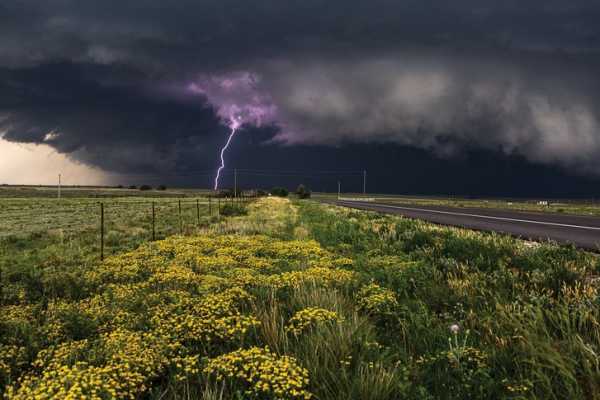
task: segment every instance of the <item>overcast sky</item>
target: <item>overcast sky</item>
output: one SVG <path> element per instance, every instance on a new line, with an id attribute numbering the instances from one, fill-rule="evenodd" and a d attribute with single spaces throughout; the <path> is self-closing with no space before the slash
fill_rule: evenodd
<path id="1" fill-rule="evenodd" d="M 208 186 L 219 163 L 219 151 L 233 125 L 241 126 L 227 155 L 228 168 L 303 171 L 328 169 L 369 171 L 371 191 L 484 194 L 600 196 L 600 2 L 589 0 L 502 1 L 480 0 L 433 1 L 429 0 L 259 1 L 235 0 L 154 1 L 4 0 L 0 6 L 0 183 L 44 183 L 59 170 L 67 170 L 76 183 L 119 183 L 132 174 L 153 175 L 149 180 Z M 247 185 L 269 185 L 279 180 L 247 175 Z M 288 179 L 282 184 L 295 185 L 300 178 Z"/>

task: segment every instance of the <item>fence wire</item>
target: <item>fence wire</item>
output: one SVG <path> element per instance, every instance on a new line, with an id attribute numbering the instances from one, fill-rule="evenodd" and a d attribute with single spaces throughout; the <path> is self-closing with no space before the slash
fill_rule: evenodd
<path id="1" fill-rule="evenodd" d="M 158 238 L 173 234 L 185 234 L 200 226 L 206 219 L 219 216 L 218 204 L 224 205 L 232 200 L 203 198 L 191 199 L 136 199 L 127 200 L 69 199 L 60 200 L 54 199 L 10 200 L 0 203 L 0 238 L 21 237 L 38 233 L 53 233 L 59 230 L 61 234 L 79 234 L 100 232 L 101 213 L 101 203 L 104 208 L 104 230 L 109 239 L 127 234 L 152 238 L 152 227 L 154 226 L 154 237 Z M 234 202 L 247 202 L 250 200 L 237 198 Z M 154 204 L 154 221 L 152 209 Z"/>

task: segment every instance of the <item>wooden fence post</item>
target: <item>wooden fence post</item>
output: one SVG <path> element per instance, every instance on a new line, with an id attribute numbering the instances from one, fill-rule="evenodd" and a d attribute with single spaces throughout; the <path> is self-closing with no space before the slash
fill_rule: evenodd
<path id="1" fill-rule="evenodd" d="M 152 241 L 155 241 L 155 203 L 153 200 L 152 205 Z"/>
<path id="2" fill-rule="evenodd" d="M 104 259 L 104 205 L 101 201 L 100 206 L 101 219 L 100 224 L 100 258 L 102 262 Z"/>
<path id="3" fill-rule="evenodd" d="M 197 223 L 199 227 L 200 225 L 200 214 L 199 199 L 196 199 L 197 216 Z"/>
<path id="4" fill-rule="evenodd" d="M 181 234 L 183 234 L 183 225 L 181 211 L 181 200 L 179 200 L 178 204 L 179 204 L 178 208 L 179 212 L 178 213 L 179 217 L 180 233 Z"/>

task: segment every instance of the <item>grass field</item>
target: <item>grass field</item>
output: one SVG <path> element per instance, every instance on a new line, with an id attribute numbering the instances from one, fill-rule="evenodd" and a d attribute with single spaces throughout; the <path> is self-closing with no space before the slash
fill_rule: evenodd
<path id="1" fill-rule="evenodd" d="M 345 209 L 313 202 L 266 198 L 248 205 L 248 215 L 216 218 L 206 215 L 200 225 L 157 242 L 127 240 L 129 233 L 114 237 L 113 256 L 101 263 L 96 257 L 94 234 L 65 237 L 58 243 L 51 232 L 24 233 L 14 229 L 1 242 L 0 389 L 6 398 L 278 399 L 600 399 L 600 304 L 598 293 L 599 257 L 573 248 L 525 242 L 506 236 L 442 227 L 394 216 Z M 130 224 L 125 214 L 115 221 L 125 231 Z M 164 236 L 178 230 L 178 218 L 167 225 L 176 227 Z M 148 226 L 146 220 L 132 225 Z"/>
<path id="2" fill-rule="evenodd" d="M 170 188 L 163 190 L 143 190 L 126 188 L 85 186 L 62 186 L 61 191 L 61 198 L 73 198 L 77 199 L 86 198 L 105 198 L 128 197 L 168 197 L 175 198 L 204 196 L 211 191 L 200 189 Z M 37 185 L 39 186 L 25 185 L 20 186 L 14 185 L 0 185 L 0 198 L 58 198 L 58 188 L 55 186 L 49 186 Z"/>
<path id="3" fill-rule="evenodd" d="M 22 264 L 26 267 L 34 268 L 37 263 L 50 263 L 70 266 L 95 262 L 100 256 L 100 234 L 101 212 L 99 200 L 90 198 L 66 198 L 61 200 L 35 197 L 33 198 L 10 198 L 0 199 L 0 266 L 7 264 Z M 108 255 L 137 248 L 140 244 L 152 240 L 152 206 L 154 202 L 155 223 L 154 230 L 156 239 L 179 233 L 192 233 L 208 224 L 217 217 L 217 201 L 212 202 L 211 216 L 207 199 L 198 199 L 153 198 L 129 197 L 125 198 L 100 199 L 104 206 L 104 254 Z M 181 219 L 178 211 L 181 200 Z"/>
<path id="4" fill-rule="evenodd" d="M 342 197 L 355 198 L 367 198 L 382 202 L 393 203 L 400 205 L 423 206 L 437 206 L 487 208 L 502 209 L 518 211 L 546 212 L 563 213 L 579 215 L 589 215 L 600 216 L 600 201 L 592 200 L 555 200 L 513 199 L 509 200 L 495 199 L 471 199 L 456 197 L 449 198 L 435 197 L 427 197 L 392 195 L 383 195 L 343 194 Z M 338 194 L 325 193 L 317 193 L 314 198 L 324 200 L 335 200 Z"/>

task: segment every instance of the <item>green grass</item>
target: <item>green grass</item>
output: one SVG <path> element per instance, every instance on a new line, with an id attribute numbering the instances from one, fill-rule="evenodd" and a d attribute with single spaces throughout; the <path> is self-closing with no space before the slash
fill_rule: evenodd
<path id="1" fill-rule="evenodd" d="M 457 229 L 436 227 L 426 223 L 370 213 L 330 208 L 328 212 L 316 204 L 303 203 L 301 213 L 313 236 L 326 247 L 356 259 L 355 267 L 366 280 L 372 280 L 396 293 L 398 304 L 396 309 L 378 317 L 379 340 L 406 360 L 422 360 L 415 369 L 415 378 L 434 398 L 598 398 L 600 387 L 600 325 L 600 302 L 598 296 L 598 257 L 569 247 L 560 247 L 549 244 L 529 244 L 503 235 L 479 233 Z M 457 369 L 448 363 L 449 339 L 459 340 L 459 351 L 465 351 L 466 362 Z M 461 329 L 455 337 L 447 328 L 456 323 Z M 506 390 L 509 384 L 515 393 Z"/>
<path id="2" fill-rule="evenodd" d="M 207 199 L 134 197 L 93 199 L 89 198 L 71 198 L 57 199 L 32 197 L 28 198 L 0 198 L 0 272 L 5 280 L 14 281 L 16 287 L 4 290 L 4 296 L 16 296 L 15 290 L 23 284 L 38 286 L 36 279 L 46 279 L 69 276 L 71 268 L 96 265 L 100 260 L 101 250 L 100 227 L 101 218 L 100 201 L 104 204 L 104 257 L 134 249 L 152 239 L 152 206 L 154 202 L 154 236 L 156 240 L 177 234 L 192 235 L 219 219 L 219 203 L 223 207 L 228 203 L 223 200 L 211 200 L 210 209 Z M 181 218 L 178 210 L 181 200 Z M 37 292 L 42 289 L 31 290 Z M 36 297 L 43 295 L 36 293 Z"/>
<path id="3" fill-rule="evenodd" d="M 61 197 L 78 199 L 85 198 L 105 198 L 128 197 L 169 197 L 176 198 L 205 196 L 213 191 L 201 189 L 177 188 L 168 188 L 165 190 L 145 190 L 97 186 L 63 186 L 61 189 Z M 29 185 L 0 185 L 0 198 L 57 198 L 58 194 L 58 190 L 57 186 Z"/>
<path id="4" fill-rule="evenodd" d="M 17 325 L 0 320 L 0 346 L 17 343 L 28 350 L 23 364 L 15 364 L 5 382 L 31 370 L 29 365 L 48 339 L 31 333 L 45 326 L 51 308 L 71 306 L 61 320 L 70 340 L 85 339 L 94 344 L 103 321 L 78 309 L 126 290 L 127 300 L 113 305 L 141 318 L 134 323 L 126 321 L 129 330 L 151 330 L 144 316 L 159 305 L 157 299 L 185 292 L 200 299 L 219 285 L 237 284 L 252 296 L 240 309 L 241 315 L 252 315 L 259 323 L 241 342 L 183 343 L 192 354 L 199 355 L 198 366 L 206 365 L 206 360 L 239 348 L 268 346 L 275 355 L 291 355 L 309 374 L 308 390 L 318 399 L 600 399 L 600 257 L 569 246 L 526 242 L 508 236 L 444 227 L 390 215 L 346 209 L 308 201 L 269 199 L 248 206 L 246 215 L 210 219 L 204 203 L 201 229 L 197 230 L 194 208 L 186 214 L 185 233 L 191 237 L 217 239 L 226 233 L 252 244 L 256 234 L 266 235 L 273 244 L 256 250 L 242 246 L 195 252 L 189 243 L 165 251 L 173 262 L 163 265 L 165 275 L 173 268 L 198 272 L 163 279 L 156 293 L 143 283 L 154 261 L 147 254 L 157 254 L 157 247 L 144 247 L 120 260 L 118 274 L 99 274 L 100 284 L 85 279 L 111 265 L 97 261 L 97 231 L 63 236 L 44 231 L 22 234 L 16 228 L 2 240 L 2 306 L 34 307 L 35 321 Z M 169 368 L 162 368 L 147 384 L 151 387 L 139 398 L 168 399 L 243 399 L 244 386 L 232 378 L 221 384 L 200 373 L 180 382 Z M 294 258 L 284 243 L 290 243 L 325 263 L 330 259 L 342 260 L 336 270 L 354 272 L 353 279 L 328 286 L 316 281 L 278 290 L 265 283 L 278 274 L 307 270 L 307 260 Z M 121 208 L 114 207 L 110 231 L 116 234 L 108 243 L 110 253 L 123 253 L 148 241 L 147 199 L 139 199 Z M 339 323 L 321 323 L 299 336 L 290 334 L 285 326 L 296 311 L 319 308 L 335 312 L 341 319 Z M 166 198 L 159 208 L 165 221 L 160 234 L 178 233 L 180 219 Z M 52 209 L 50 203 L 29 200 L 22 203 L 5 200 L 12 207 L 28 204 L 31 210 Z M 201 261 L 193 261 L 198 254 L 223 259 L 205 271 Z M 98 209 L 92 200 L 72 200 L 87 213 Z M 136 274 L 129 270 L 133 261 L 142 255 L 145 262 Z M 29 219 L 39 225 L 39 215 Z M 267 394 L 255 398 L 276 398 Z"/>
<path id="5" fill-rule="evenodd" d="M 600 216 L 600 202 L 593 200 L 552 200 L 542 199 L 538 200 L 518 199 L 511 200 L 493 199 L 472 199 L 457 197 L 444 198 L 442 197 L 426 197 L 395 195 L 376 194 L 342 194 L 342 198 L 370 198 L 377 201 L 401 205 L 420 206 L 444 206 L 462 208 L 466 207 L 473 208 L 489 208 L 518 211 L 561 213 L 579 215 L 583 215 Z M 312 198 L 323 200 L 335 200 L 338 194 L 315 193 Z M 549 204 L 539 204 L 539 201 L 547 201 Z"/>

